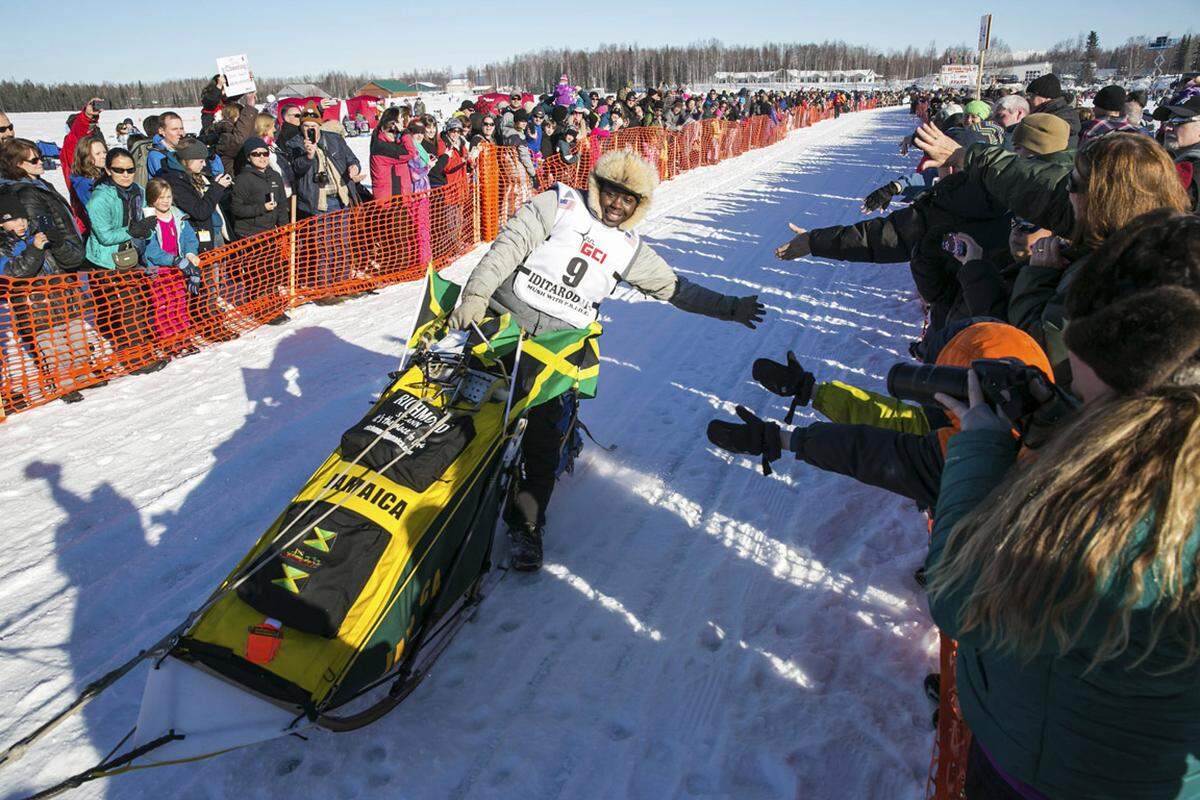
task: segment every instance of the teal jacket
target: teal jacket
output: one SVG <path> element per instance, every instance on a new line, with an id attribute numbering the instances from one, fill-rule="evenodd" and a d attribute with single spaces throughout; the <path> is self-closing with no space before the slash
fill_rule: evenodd
<path id="1" fill-rule="evenodd" d="M 86 207 L 90 225 L 90 234 L 87 239 L 86 248 L 86 258 L 95 265 L 107 269 L 114 268 L 113 256 L 121 244 L 131 241 L 130 233 L 124 225 L 124 219 L 122 203 L 116 188 L 108 182 L 101 182 L 95 186 Z M 139 194 L 143 193 L 141 188 L 137 187 Z"/>
<path id="2" fill-rule="evenodd" d="M 932 618 L 946 634 L 958 640 L 957 685 L 963 717 L 980 743 L 1005 772 L 1052 798 L 1120 798 L 1124 800 L 1158 800 L 1162 798 L 1200 798 L 1200 666 L 1156 676 L 1179 661 L 1184 643 L 1165 632 L 1152 656 L 1136 668 L 1129 666 L 1143 653 L 1151 627 L 1159 586 L 1153 575 L 1147 576 L 1131 624 L 1131 643 L 1125 654 L 1084 674 L 1108 621 L 1103 609 L 1115 607 L 1127 587 L 1128 569 L 1117 569 L 1117 579 L 1100 588 L 1100 607 L 1076 648 L 1061 655 L 1052 640 L 1029 661 L 984 647 L 988 631 L 961 632 L 959 622 L 970 585 L 930 603 Z M 926 571 L 935 577 L 951 530 L 1000 483 L 1016 459 L 1017 443 L 1005 432 L 974 430 L 959 433 L 949 442 Z M 1129 556 L 1137 553 L 1151 527 L 1147 517 L 1132 535 Z M 1200 526 L 1192 537 L 1192 554 L 1200 537 Z"/>

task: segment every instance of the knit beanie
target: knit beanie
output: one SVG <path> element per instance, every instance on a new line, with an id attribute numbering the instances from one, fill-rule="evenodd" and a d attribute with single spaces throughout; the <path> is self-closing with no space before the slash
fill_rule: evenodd
<path id="1" fill-rule="evenodd" d="M 566 106 L 556 105 L 551 111 L 551 117 L 556 123 L 561 124 L 567 119 L 569 112 Z"/>
<path id="2" fill-rule="evenodd" d="M 528 112 L 523 109 L 517 109 L 513 114 L 513 118 L 514 122 L 527 122 L 529 117 Z"/>
<path id="3" fill-rule="evenodd" d="M 262 138 L 255 136 L 250 136 L 243 144 L 240 151 L 245 157 L 255 150 L 268 150 L 269 148 L 266 142 Z"/>
<path id="4" fill-rule="evenodd" d="M 1068 290 L 1065 304 L 1069 321 L 1063 337 L 1069 349 L 1092 368 L 1103 381 L 1125 395 L 1149 390 L 1166 382 L 1200 386 L 1200 218 L 1162 208 L 1135 219 L 1091 255 Z"/>
<path id="5" fill-rule="evenodd" d="M 1101 89 L 1095 96 L 1093 103 L 1095 109 L 1110 112 L 1123 113 L 1127 97 L 1126 91 L 1122 86 L 1110 85 Z"/>
<path id="6" fill-rule="evenodd" d="M 1059 79 L 1054 73 L 1048 73 L 1036 78 L 1028 84 L 1027 91 L 1027 95 L 1034 95 L 1048 99 L 1054 99 L 1062 97 L 1063 93 Z"/>
<path id="7" fill-rule="evenodd" d="M 180 162 L 196 159 L 208 160 L 209 156 L 208 148 L 198 140 L 193 138 L 181 141 L 175 152 L 176 156 Z"/>
<path id="8" fill-rule="evenodd" d="M 972 100 L 964 106 L 964 112 L 969 115 L 973 115 L 978 117 L 982 120 L 986 120 L 991 114 L 991 107 L 986 103 L 980 100 Z"/>
<path id="9" fill-rule="evenodd" d="M 1052 114 L 1038 113 L 1025 117 L 1016 128 L 1012 139 L 1014 147 L 1021 147 L 1039 156 L 1063 151 L 1067 148 L 1070 134 L 1070 127 L 1066 121 Z"/>
<path id="10" fill-rule="evenodd" d="M 0 223 L 7 222 L 20 218 L 28 219 L 28 215 L 18 197 L 12 193 L 4 193 L 0 195 Z"/>

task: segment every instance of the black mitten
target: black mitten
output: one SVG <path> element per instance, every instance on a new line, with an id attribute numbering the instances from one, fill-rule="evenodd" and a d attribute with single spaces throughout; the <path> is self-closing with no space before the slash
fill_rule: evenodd
<path id="1" fill-rule="evenodd" d="M 761 456 L 764 475 L 771 475 L 770 463 L 780 457 L 782 451 L 780 426 L 773 422 L 763 420 L 744 407 L 739 405 L 736 409 L 737 416 L 743 420 L 743 424 L 714 420 L 710 421 L 707 430 L 707 438 L 717 447 L 730 452 Z"/>
<path id="2" fill-rule="evenodd" d="M 890 182 L 876 189 L 866 196 L 863 202 L 862 208 L 864 212 L 881 211 L 887 208 L 893 198 L 899 191 L 898 185 L 894 182 Z"/>
<path id="3" fill-rule="evenodd" d="M 800 405 L 806 405 L 811 401 L 815 385 L 815 376 L 800 365 L 793 352 L 788 351 L 786 365 L 767 359 L 757 359 L 752 366 L 752 377 L 771 393 L 786 397 L 792 397 L 793 401 L 784 422 L 791 423 L 796 407 Z"/>

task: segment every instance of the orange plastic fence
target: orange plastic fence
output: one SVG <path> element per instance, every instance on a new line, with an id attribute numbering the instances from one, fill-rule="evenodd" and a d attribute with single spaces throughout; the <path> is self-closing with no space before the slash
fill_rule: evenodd
<path id="1" fill-rule="evenodd" d="M 595 159 L 610 148 L 632 149 L 657 166 L 663 179 L 779 142 L 788 131 L 833 116 L 832 110 L 801 107 L 787 113 L 777 122 L 762 116 L 739 121 L 703 120 L 674 131 L 657 128 L 631 128 L 607 137 L 587 137 L 577 145 L 577 161 L 569 165 L 556 155 L 537 166 L 534 176 L 523 166 L 515 148 L 488 147 L 480 157 L 471 179 L 415 194 L 397 196 L 314 217 L 235 242 L 201 255 L 203 283 L 197 295 L 189 294 L 180 271 L 173 268 L 114 270 L 25 278 L 0 277 L 0 417 L 44 404 L 62 396 L 252 330 L 299 304 L 422 277 L 427 265 L 445 266 L 483 241 L 493 241 L 504 222 L 537 191 L 559 180 L 583 189 Z M 869 100 L 858 108 L 875 107 Z"/>
<path id="2" fill-rule="evenodd" d="M 958 702 L 956 683 L 956 655 L 957 647 L 955 641 L 939 633 L 940 641 L 939 665 L 940 669 L 938 721 L 926 791 L 926 800 L 958 800 L 964 797 L 967 760 L 971 741 L 971 733 L 962 717 Z"/>

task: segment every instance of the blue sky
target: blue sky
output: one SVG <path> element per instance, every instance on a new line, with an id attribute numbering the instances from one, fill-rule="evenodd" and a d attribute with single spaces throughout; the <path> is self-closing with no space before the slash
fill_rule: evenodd
<path id="1" fill-rule="evenodd" d="M 331 69 L 384 75 L 413 68 L 463 67 L 542 47 L 591 47 L 601 43 L 682 44 L 715 37 L 728 44 L 837 39 L 884 48 L 923 47 L 935 38 L 939 47 L 976 41 L 980 13 L 994 13 L 993 35 L 1001 37 L 1015 50 L 1040 49 L 1085 30 L 1097 29 L 1103 43 L 1118 44 L 1131 35 L 1178 35 L 1195 29 L 1196 0 L 1157 0 L 1153 4 L 1116 0 L 1006 0 L 1002 3 L 850 0 L 790 3 L 758 0 L 666 2 L 610 0 L 588 3 L 560 2 L 379 2 L 375 0 L 341 3 L 336 0 L 150 2 L 98 7 L 93 0 L 59 0 L 36 36 L 7 36 L 0 76 L 45 81 L 160 79 L 213 73 L 215 57 L 247 52 L 257 74 L 277 76 L 315 73 Z M 936 25 L 920 12 L 936 9 Z M 110 9 L 131 10 L 131 16 Z M 31 21 L 23 30 L 37 29 Z"/>

